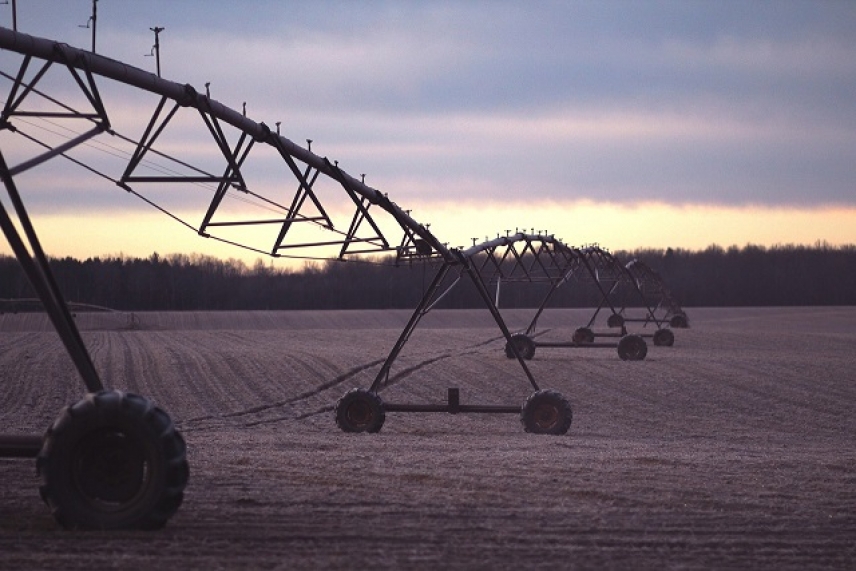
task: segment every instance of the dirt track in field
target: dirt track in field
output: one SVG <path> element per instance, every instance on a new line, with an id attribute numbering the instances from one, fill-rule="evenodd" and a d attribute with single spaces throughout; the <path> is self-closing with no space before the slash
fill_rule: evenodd
<path id="1" fill-rule="evenodd" d="M 188 441 L 191 476 L 182 508 L 163 530 L 154 532 L 86 533 L 59 530 L 40 498 L 33 460 L 0 459 L 0 568 L 92 569 L 175 568 L 236 569 L 356 568 L 829 569 L 856 569 L 856 308 L 768 308 L 762 309 L 690 309 L 691 330 L 677 330 L 675 347 L 650 347 L 645 362 L 622 362 L 613 349 L 538 349 L 530 366 L 541 387 L 561 391 L 573 405 L 574 421 L 568 435 L 554 437 L 525 434 L 516 415 L 389 414 L 380 434 L 345 434 L 336 429 L 331 410 L 339 396 L 354 386 L 368 387 L 408 316 L 407 312 L 212 313 L 79 315 L 78 320 L 105 384 L 149 396 L 169 412 Z M 443 403 L 448 387 L 459 387 L 463 404 L 521 404 L 531 390 L 518 364 L 504 358 L 499 333 L 485 312 L 432 312 L 415 332 L 380 395 L 388 402 Z M 0 433 L 42 433 L 63 406 L 81 398 L 82 388 L 56 336 L 40 315 L 0 315 Z M 569 310 L 550 313 L 540 322 L 544 338 L 567 339 L 590 313 Z M 512 312 L 510 322 L 523 326 L 527 312 Z"/>

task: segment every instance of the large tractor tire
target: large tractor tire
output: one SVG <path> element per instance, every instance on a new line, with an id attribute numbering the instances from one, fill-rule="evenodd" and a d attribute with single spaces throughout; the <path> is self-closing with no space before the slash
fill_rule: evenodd
<path id="1" fill-rule="evenodd" d="M 65 528 L 106 530 L 125 529 L 157 529 L 163 527 L 180 506 L 189 475 L 185 442 L 167 414 L 144 397 L 115 390 L 104 390 L 89 394 L 81 401 L 64 409 L 45 435 L 43 446 L 37 458 L 37 470 L 42 479 L 41 494 L 57 521 Z"/>
<path id="2" fill-rule="evenodd" d="M 647 354 L 647 345 L 644 339 L 640 335 L 630 334 L 621 338 L 617 348 L 619 357 L 623 360 L 634 361 L 643 360 Z"/>
<path id="3" fill-rule="evenodd" d="M 595 340 L 595 336 L 593 332 L 590 328 L 586 327 L 580 327 L 574 331 L 572 339 L 574 343 L 578 344 L 591 343 Z"/>
<path id="4" fill-rule="evenodd" d="M 533 340 L 525 334 L 521 333 L 511 335 L 511 341 L 506 344 L 505 351 L 506 357 L 510 359 L 516 358 L 512 344 L 516 348 L 519 355 L 526 360 L 530 360 L 534 357 L 535 351 L 535 345 Z"/>
<path id="5" fill-rule="evenodd" d="M 525 431 L 530 433 L 558 435 L 565 434 L 570 428 L 572 421 L 572 410 L 570 404 L 559 392 L 551 390 L 538 390 L 530 395 L 523 404 L 521 411 L 521 421 Z"/>
<path id="6" fill-rule="evenodd" d="M 362 432 L 375 433 L 379 432 L 385 422 L 385 412 L 381 398 L 375 393 L 364 389 L 354 388 L 346 393 L 338 402 L 335 409 L 335 420 L 340 429 L 346 432 L 357 433 Z"/>
<path id="7" fill-rule="evenodd" d="M 654 333 L 653 337 L 653 341 L 655 346 L 668 346 L 670 347 L 674 345 L 674 333 L 669 329 L 659 329 Z"/>

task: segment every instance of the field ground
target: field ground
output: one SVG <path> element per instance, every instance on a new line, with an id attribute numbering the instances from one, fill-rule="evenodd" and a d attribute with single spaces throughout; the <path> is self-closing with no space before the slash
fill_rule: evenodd
<path id="1" fill-rule="evenodd" d="M 621 362 L 613 349 L 539 349 L 530 365 L 540 386 L 561 391 L 572 403 L 575 419 L 567 436 L 541 436 L 525 434 L 516 415 L 389 414 L 380 434 L 345 434 L 336 428 L 331 409 L 347 388 L 368 387 L 409 314 L 396 311 L 145 314 L 81 314 L 77 319 L 106 385 L 148 395 L 170 413 L 188 442 L 191 477 L 181 509 L 163 530 L 151 532 L 70 533 L 59 528 L 40 499 L 33 460 L 0 459 L 0 569 L 135 569 L 469 568 L 480 569 L 854 569 L 856 561 L 856 308 L 688 309 L 692 329 L 676 331 L 675 347 L 650 347 L 646 361 Z M 531 390 L 517 362 L 505 359 L 499 334 L 484 311 L 437 311 L 426 318 L 399 359 L 381 396 L 389 402 L 443 403 L 448 387 L 460 387 L 462 403 L 521 404 Z M 43 433 L 62 407 L 81 398 L 82 386 L 56 336 L 41 315 L 0 315 L 0 433 Z M 567 339 L 590 312 L 563 310 L 547 314 L 540 325 L 543 338 Z M 524 325 L 527 311 L 508 316 L 515 328 Z"/>

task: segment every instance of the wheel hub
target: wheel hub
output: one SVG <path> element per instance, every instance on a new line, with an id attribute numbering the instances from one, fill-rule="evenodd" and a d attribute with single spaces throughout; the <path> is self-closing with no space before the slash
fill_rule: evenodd
<path id="1" fill-rule="evenodd" d="M 355 401 L 347 408 L 347 419 L 354 425 L 362 427 L 370 424 L 373 418 L 372 409 L 367 403 L 360 401 Z"/>
<path id="2" fill-rule="evenodd" d="M 534 413 L 534 420 L 536 425 L 543 430 L 547 430 L 555 426 L 559 418 L 559 411 L 557 407 L 546 403 L 537 407 Z"/>
<path id="3" fill-rule="evenodd" d="M 125 503 L 134 498 L 140 491 L 148 477 L 148 467 L 140 445 L 125 434 L 111 430 L 99 430 L 82 439 L 77 449 L 73 469 L 74 481 L 81 492 L 89 499 L 108 503 Z"/>

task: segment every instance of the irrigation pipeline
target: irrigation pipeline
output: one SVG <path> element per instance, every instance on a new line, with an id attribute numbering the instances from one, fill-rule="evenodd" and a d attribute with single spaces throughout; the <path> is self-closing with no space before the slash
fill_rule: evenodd
<path id="1" fill-rule="evenodd" d="M 326 158 L 317 155 L 277 133 L 273 133 L 266 124 L 257 122 L 211 98 L 208 94 L 201 94 L 190 85 L 177 83 L 121 62 L 54 41 L 25 34 L 0 27 L 0 48 L 26 56 L 17 79 L 15 89 L 23 87 L 21 99 L 31 90 L 31 86 L 22 86 L 21 82 L 31 57 L 67 66 L 71 72 L 82 71 L 90 81 L 92 93 L 87 95 L 103 119 L 103 125 L 94 129 L 104 131 L 110 127 L 91 76 L 101 76 L 160 96 L 166 100 L 173 100 L 178 106 L 196 108 L 208 122 L 208 116 L 216 123 L 209 125 L 213 133 L 219 132 L 217 121 L 230 125 L 250 137 L 252 142 L 265 143 L 275 148 L 291 166 L 291 159 L 296 159 L 309 167 L 340 183 L 357 204 L 357 210 L 362 216 L 356 224 L 365 219 L 374 224 L 367 216 L 367 205 L 376 205 L 389 213 L 404 230 L 411 243 L 419 239 L 448 263 L 455 263 L 457 257 L 424 226 L 412 218 L 409 213 L 390 200 L 382 193 L 347 173 Z M 88 133 L 66 144 L 67 149 L 80 144 L 96 133 Z M 8 127 L 10 105 L 14 101 L 7 101 L 3 119 L 4 126 Z M 228 168 L 241 176 L 232 156 Z M 54 156 L 64 153 L 65 148 L 49 151 Z M 25 170 L 31 165 L 19 165 L 16 172 Z M 84 82 L 75 75 L 79 85 L 84 89 Z M 312 190 L 301 180 L 306 193 Z M 354 237 L 350 236 L 343 242 L 352 242 Z M 37 77 L 45 71 L 44 67 Z"/>

